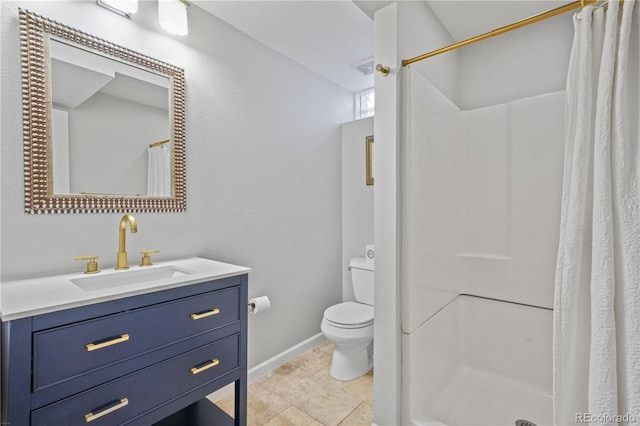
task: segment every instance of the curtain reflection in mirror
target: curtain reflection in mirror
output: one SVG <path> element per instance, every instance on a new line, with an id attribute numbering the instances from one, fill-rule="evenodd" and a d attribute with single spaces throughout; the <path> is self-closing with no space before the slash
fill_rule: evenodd
<path id="1" fill-rule="evenodd" d="M 147 150 L 148 154 L 148 168 L 147 191 L 147 196 L 154 197 L 171 197 L 171 160 L 170 149 L 163 145 L 152 144 Z"/>

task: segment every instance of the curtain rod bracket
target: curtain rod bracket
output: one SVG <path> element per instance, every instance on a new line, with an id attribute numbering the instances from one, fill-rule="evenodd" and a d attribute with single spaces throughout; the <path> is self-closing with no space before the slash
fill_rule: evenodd
<path id="1" fill-rule="evenodd" d="M 384 77 L 385 77 L 389 74 L 390 70 L 390 68 L 379 63 L 380 64 L 377 64 L 375 69 Z"/>
<path id="2" fill-rule="evenodd" d="M 168 140 L 159 141 L 159 142 L 152 143 L 148 146 L 151 148 L 157 147 L 167 143 L 170 143 L 170 139 L 166 139 Z"/>

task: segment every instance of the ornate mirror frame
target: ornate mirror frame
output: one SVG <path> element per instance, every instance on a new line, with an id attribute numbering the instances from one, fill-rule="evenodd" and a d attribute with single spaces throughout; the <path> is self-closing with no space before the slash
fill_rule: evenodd
<path id="1" fill-rule="evenodd" d="M 29 11 L 19 9 L 22 64 L 24 162 L 25 212 L 32 214 L 66 213 L 156 212 L 182 212 L 186 210 L 185 122 L 184 70 L 41 16 Z M 128 195 L 53 194 L 52 183 L 51 122 L 50 70 L 49 60 L 49 35 L 66 40 L 103 55 L 168 77 L 170 81 L 170 136 L 173 147 L 173 197 L 144 197 Z"/>

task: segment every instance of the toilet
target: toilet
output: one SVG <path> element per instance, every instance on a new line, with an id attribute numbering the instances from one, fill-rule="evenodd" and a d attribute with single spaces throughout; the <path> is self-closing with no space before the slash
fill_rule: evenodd
<path id="1" fill-rule="evenodd" d="M 338 380 L 345 381 L 352 380 L 364 375 L 370 370 L 373 364 L 374 274 L 374 265 L 363 258 L 353 258 L 349 265 L 356 302 L 348 301 L 331 306 L 325 310 L 321 325 L 321 329 L 325 337 L 334 344 L 334 348 L 330 372 L 332 377 Z"/>

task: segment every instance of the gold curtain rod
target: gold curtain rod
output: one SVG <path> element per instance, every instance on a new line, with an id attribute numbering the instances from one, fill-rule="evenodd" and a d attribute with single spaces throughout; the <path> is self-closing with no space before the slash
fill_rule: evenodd
<path id="1" fill-rule="evenodd" d="M 148 146 L 151 148 L 156 147 L 170 142 L 170 139 L 166 139 L 168 140 L 165 140 L 153 143 Z"/>
<path id="2" fill-rule="evenodd" d="M 472 44 L 485 39 L 506 33 L 511 31 L 573 10 L 591 4 L 597 3 L 601 0 L 578 0 L 560 7 L 547 11 L 488 32 L 427 53 L 410 59 L 404 59 L 402 62 L 403 67 L 407 66 L 411 64 L 452 50 Z"/>

